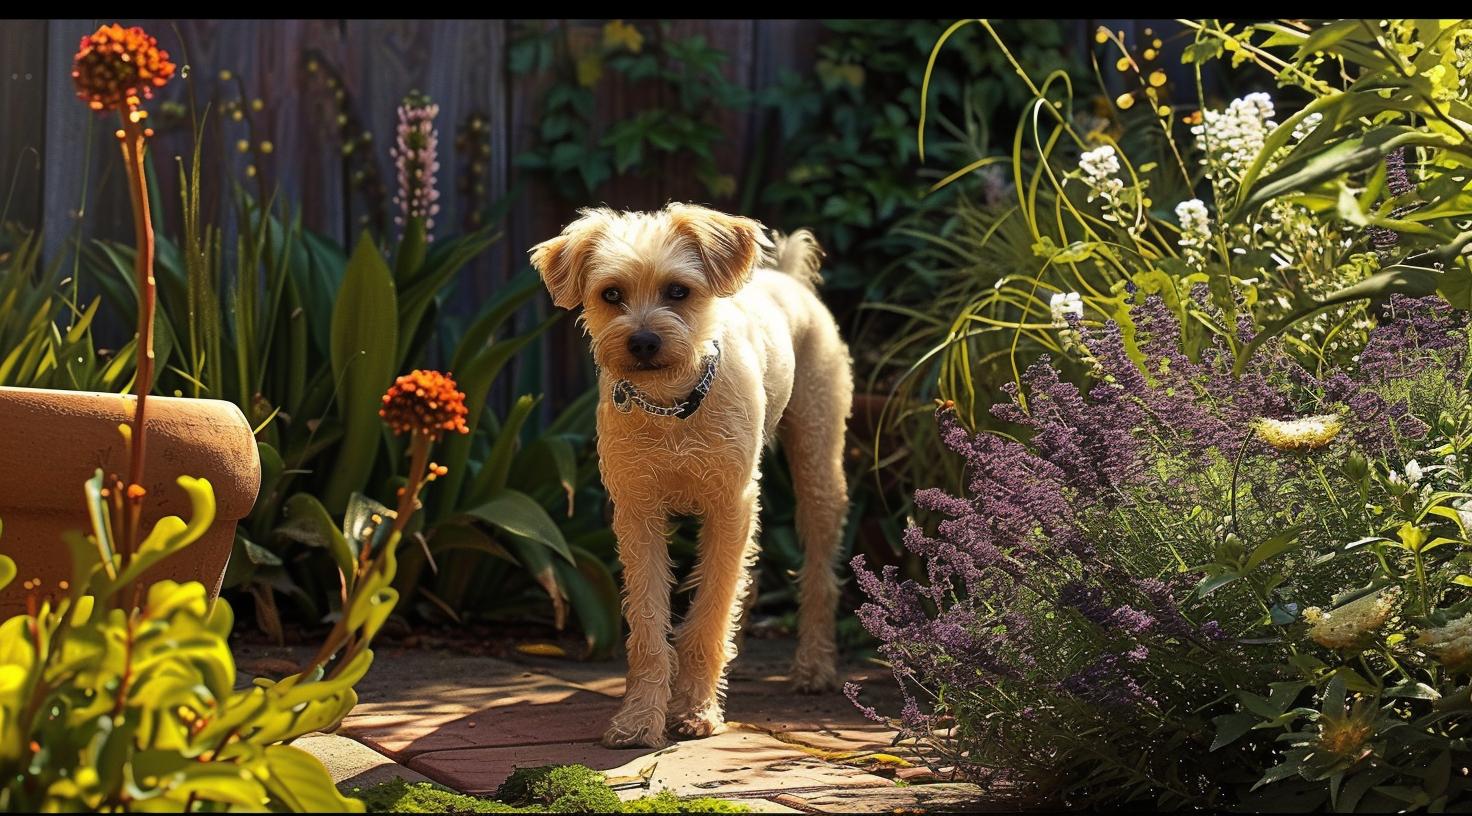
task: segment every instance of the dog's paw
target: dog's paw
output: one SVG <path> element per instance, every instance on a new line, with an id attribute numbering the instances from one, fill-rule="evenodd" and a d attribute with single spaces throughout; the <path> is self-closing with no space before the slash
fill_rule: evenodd
<path id="1" fill-rule="evenodd" d="M 722 713 L 718 707 L 708 706 L 672 715 L 669 721 L 669 727 L 677 738 L 699 739 L 722 733 L 727 729 Z"/>
<path id="2" fill-rule="evenodd" d="M 612 721 L 602 737 L 601 742 L 603 746 L 610 748 L 626 748 L 637 747 L 664 748 L 668 743 L 665 734 L 665 719 L 661 712 L 654 711 L 632 713 L 620 712 Z"/>
<path id="3" fill-rule="evenodd" d="M 839 687 L 839 679 L 834 665 L 829 661 L 795 662 L 791 672 L 791 686 L 797 693 L 810 694 L 827 693 L 837 691 Z"/>

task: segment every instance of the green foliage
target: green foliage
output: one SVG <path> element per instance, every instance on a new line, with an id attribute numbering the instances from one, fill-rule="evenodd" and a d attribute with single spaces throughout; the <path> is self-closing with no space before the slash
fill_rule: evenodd
<path id="1" fill-rule="evenodd" d="M 1339 20 L 1307 28 L 1275 22 L 1251 25 L 1237 31 L 1214 20 L 1195 23 L 1196 43 L 1186 56 L 1197 64 L 1230 53 L 1233 66 L 1249 60 L 1273 71 L 1280 84 L 1296 86 L 1314 96 L 1311 102 L 1268 134 L 1263 151 L 1221 203 L 1223 223 L 1240 223 L 1271 207 L 1271 202 L 1295 194 L 1355 226 L 1394 233 L 1396 247 L 1384 269 L 1362 283 L 1301 305 L 1267 328 L 1242 356 L 1314 313 L 1337 304 L 1384 297 L 1392 293 L 1423 295 L 1437 292 L 1459 308 L 1472 308 L 1472 268 L 1461 251 L 1472 238 L 1462 227 L 1472 207 L 1472 185 L 1465 179 L 1472 155 L 1467 124 L 1472 105 L 1466 85 L 1472 27 L 1462 20 Z M 1386 155 L 1410 149 L 1418 177 L 1409 191 L 1394 190 L 1385 170 L 1375 172 Z M 1311 117 L 1320 123 L 1307 138 L 1295 139 L 1293 134 Z M 1277 153 L 1292 144 L 1284 157 Z"/>
<path id="2" fill-rule="evenodd" d="M 320 760 L 290 745 L 298 736 L 335 727 L 358 701 L 352 686 L 366 673 L 374 656 L 367 647 L 398 598 L 391 588 L 398 534 L 384 530 L 360 531 L 351 541 L 381 540 L 379 548 L 346 566 L 346 612 L 317 656 L 302 673 L 237 689 L 234 662 L 227 641 L 235 616 L 226 601 L 209 602 L 202 584 L 160 580 L 135 596 L 139 577 L 151 566 L 182 555 L 213 524 L 215 507 L 212 487 L 204 479 L 178 478 L 193 504 L 190 521 L 171 516 L 160 520 L 133 554 L 113 550 L 101 471 L 87 485 L 93 531 L 66 536 L 73 563 L 72 581 L 51 594 L 28 587 L 34 614 L 17 615 L 0 626 L 0 775 L 0 808 L 7 810 L 101 810 L 121 807 L 188 811 L 197 806 L 304 812 L 362 811 L 361 803 L 340 796 Z M 0 577 L 14 578 L 14 563 L 0 555 Z"/>
<path id="3" fill-rule="evenodd" d="M 21 232 L 6 235 L 0 258 L 0 351 L 0 386 L 14 386 L 106 391 L 122 390 L 129 384 L 132 371 L 132 344 L 109 359 L 94 349 L 91 328 L 101 302 L 98 297 L 84 307 L 77 302 L 75 290 L 61 279 L 59 259 L 41 269 L 41 239 L 38 233 Z"/>
<path id="4" fill-rule="evenodd" d="M 558 319 L 557 315 L 515 336 L 505 330 L 515 315 L 541 288 L 530 269 L 506 285 L 461 332 L 439 306 L 460 271 L 500 237 L 492 226 L 427 242 L 422 230 L 409 229 L 386 253 L 379 238 L 363 232 L 351 253 L 303 226 L 285 202 L 263 203 L 237 188 L 234 253 L 223 251 L 225 230 L 202 217 L 198 134 L 192 164 L 179 167 L 184 230 L 177 244 L 160 231 L 156 276 L 159 281 L 159 392 L 234 401 L 257 429 L 264 479 L 255 509 L 240 527 L 225 586 L 250 593 L 260 628 L 281 638 L 281 596 L 308 620 L 327 620 L 339 604 L 331 521 L 359 493 L 393 504 L 402 449 L 385 434 L 378 417 L 379 399 L 396 374 L 434 359 L 446 359 L 466 397 L 472 434 L 445 441 L 439 462 L 450 470 L 427 513 L 410 532 L 414 542 L 396 586 L 413 609 L 435 619 L 498 612 L 504 603 L 525 615 L 529 606 L 551 607 L 553 624 L 563 625 L 570 600 L 595 652 L 603 655 L 618 641 L 618 605 L 606 590 L 612 579 L 604 558 L 575 557 L 562 530 L 586 530 L 588 515 L 571 521 L 574 495 L 596 475 L 591 462 L 591 402 L 578 402 L 572 414 L 540 431 L 528 418 L 536 399 L 525 395 L 503 420 L 489 397 L 504 371 Z M 122 316 L 134 310 L 130 247 L 97 241 L 86 254 L 86 274 Z M 443 541 L 455 570 L 440 576 L 434 558 Z M 507 555 L 511 570 L 482 564 L 486 555 Z M 543 594 L 540 603 L 524 597 L 523 585 Z"/>
<path id="5" fill-rule="evenodd" d="M 563 806 L 547 806 L 535 803 L 515 805 L 482 797 L 461 794 L 427 782 L 408 782 L 396 778 L 367 789 L 355 788 L 351 791 L 354 798 L 361 800 L 369 812 L 420 813 L 543 813 L 586 812 L 570 807 L 575 803 L 596 801 L 604 813 L 739 813 L 750 812 L 745 805 L 718 799 L 701 797 L 681 799 L 668 790 L 622 803 L 604 782 L 602 776 L 582 766 L 560 766 L 557 801 L 563 802 Z"/>
<path id="6" fill-rule="evenodd" d="M 1033 452 L 1070 474 L 1058 495 L 1038 496 L 1043 470 L 1030 466 L 990 485 L 981 475 L 1022 463 L 995 453 L 938 482 L 982 485 L 972 503 L 990 523 L 1001 523 L 1010 495 L 1027 496 L 1040 524 L 975 554 L 979 564 L 1018 558 L 1014 596 L 979 590 L 974 573 L 955 589 L 886 580 L 876 599 L 940 611 L 948 625 L 932 641 L 1001 640 L 968 654 L 894 634 L 890 653 L 928 677 L 938 711 L 956 718 L 947 760 L 998 769 L 1079 803 L 1133 802 L 1175 806 L 1357 810 L 1457 809 L 1470 793 L 1454 769 L 1466 766 L 1468 517 L 1466 335 L 1436 321 L 1466 322 L 1464 313 L 1416 317 L 1437 300 L 1399 301 L 1398 295 L 1434 295 L 1467 309 L 1468 93 L 1472 31 L 1463 20 L 1347 21 L 1240 24 L 1182 21 L 1193 36 L 1182 57 L 1196 80 L 1185 87 L 1148 63 L 1160 43 L 1129 43 L 1101 28 L 1097 62 L 1122 73 L 1126 94 L 1104 93 L 1084 107 L 1067 77 L 1016 71 L 1035 99 L 1019 121 L 1009 157 L 1012 201 L 986 203 L 968 164 L 937 187 L 967 186 L 955 200 L 956 231 L 927 238 L 941 286 L 907 299 L 902 288 L 872 308 L 907 319 L 885 351 L 875 381 L 894 384 L 893 427 L 903 427 L 931 395 L 953 400 L 965 425 L 988 426 L 993 403 Z M 1337 412 L 1338 422 L 1394 421 L 1390 439 L 1306 445 L 1268 458 L 1254 437 L 1202 459 L 1194 411 L 1216 411 L 1223 394 L 1257 392 L 1256 414 L 1277 418 Z M 1138 443 L 1147 445 L 1139 491 L 1114 485 L 1106 502 L 1071 480 L 1084 467 L 1068 446 L 1101 446 L 1120 468 Z M 1215 59 L 1269 70 L 1285 91 L 1245 96 L 1224 108 L 1204 97 L 1201 63 Z M 1155 295 L 1183 329 L 1147 351 L 1130 304 Z M 1220 625 L 1224 638 L 1128 631 L 1175 608 L 1191 626 Z M 1161 402 L 1127 429 L 1112 428 L 1107 401 L 1127 413 L 1165 383 L 1178 411 Z M 1009 55 L 995 28 L 985 20 L 959 22 L 934 48 L 948 52 L 961 30 L 980 30 Z M 1093 381 L 1094 419 L 1068 397 L 1067 381 Z M 927 444 L 912 444 L 910 480 L 935 473 Z M 946 575 L 944 548 L 929 546 L 926 576 Z M 1193 588 L 1165 605 L 1156 596 L 1188 578 Z M 973 519 L 931 528 L 955 542 Z M 1217 382 L 1179 379 L 1202 365 Z M 1021 371 L 1046 352 L 1058 369 L 1040 363 L 1026 379 Z M 1371 367 L 1367 337 L 1382 340 Z"/>
<path id="7" fill-rule="evenodd" d="M 735 190 L 735 180 L 716 166 L 713 148 L 726 136 L 719 120 L 720 113 L 745 107 L 745 89 L 724 76 L 723 67 L 728 55 L 708 43 L 702 35 L 673 38 L 668 21 L 658 21 L 649 32 L 620 20 L 608 22 L 595 42 L 586 42 L 592 31 L 564 20 L 550 26 L 540 21 L 523 23 L 508 48 L 510 71 L 517 77 L 551 73 L 553 79 L 541 98 L 536 145 L 516 158 L 517 166 L 547 173 L 560 194 L 571 201 L 596 199 L 596 192 L 607 180 L 631 172 L 645 172 L 658 154 L 691 159 L 695 175 L 714 197 L 730 196 Z M 601 119 L 597 110 L 598 95 L 616 80 L 650 93 L 660 104 L 637 110 L 611 122 Z"/>
<path id="8" fill-rule="evenodd" d="M 829 20 L 812 75 L 786 71 L 776 83 L 760 91 L 756 100 L 770 111 L 780 130 L 780 143 L 768 163 L 781 171 L 769 184 L 754 184 L 746 192 L 754 208 L 770 215 L 770 224 L 811 227 L 828 253 L 825 264 L 827 290 L 859 290 L 869 298 L 881 298 L 916 274 L 932 280 L 924 265 L 911 262 L 922 243 L 904 227 L 923 214 L 941 211 L 953 201 L 950 191 L 928 196 L 925 192 L 940 176 L 934 171 L 916 167 L 915 131 L 926 70 L 924 56 L 948 24 L 938 20 Z M 932 143 L 928 161 L 944 166 L 964 164 L 991 153 L 993 122 L 1010 120 L 1028 102 L 1026 90 L 1010 79 L 1011 70 L 1001 52 L 976 46 L 977 32 L 967 30 L 929 75 L 931 113 L 946 138 Z M 998 25 L 1021 45 L 1015 55 L 1030 72 L 1044 75 L 1057 70 L 1082 78 L 1084 65 L 1063 46 L 1067 24 L 1049 20 L 1016 20 Z"/>

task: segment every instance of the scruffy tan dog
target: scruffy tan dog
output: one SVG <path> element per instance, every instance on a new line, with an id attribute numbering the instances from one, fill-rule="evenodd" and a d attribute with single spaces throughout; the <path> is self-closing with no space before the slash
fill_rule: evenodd
<path id="1" fill-rule="evenodd" d="M 806 557 L 800 576 L 799 644 L 791 675 L 798 691 L 832 690 L 837 685 L 835 635 L 837 588 L 834 563 L 848 504 L 842 453 L 852 398 L 851 360 L 833 317 L 815 294 L 821 250 L 806 229 L 771 243 L 758 222 L 691 205 L 671 204 L 659 212 L 588 209 L 559 235 L 532 248 L 531 257 L 558 307 L 581 310 L 599 372 L 598 447 L 602 477 L 613 501 L 613 524 L 623 569 L 628 671 L 624 702 L 602 738 L 605 746 L 664 746 L 667 726 L 682 737 L 708 736 L 722 730 L 726 664 L 735 656 L 734 636 L 756 554 L 759 465 L 764 445 L 780 436 L 797 490 L 796 526 Z M 671 514 L 700 516 L 699 559 L 691 580 L 699 587 L 686 618 L 671 635 L 672 568 L 667 549 Z"/>

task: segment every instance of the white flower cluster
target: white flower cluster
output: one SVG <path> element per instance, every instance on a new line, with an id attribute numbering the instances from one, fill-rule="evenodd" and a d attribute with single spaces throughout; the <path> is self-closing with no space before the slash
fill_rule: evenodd
<path id="1" fill-rule="evenodd" d="M 1207 165 L 1209 175 L 1220 181 L 1239 178 L 1257 157 L 1264 145 L 1267 135 L 1277 124 L 1272 120 L 1274 107 L 1271 97 L 1267 93 L 1257 92 L 1232 101 L 1225 111 L 1203 110 L 1202 123 L 1191 128 L 1198 145 L 1205 155 L 1203 162 Z"/>
<path id="2" fill-rule="evenodd" d="M 1424 471 L 1418 462 L 1413 459 L 1406 464 L 1403 476 L 1395 470 L 1391 470 L 1388 475 L 1388 482 L 1394 485 L 1401 485 L 1409 487 L 1413 487 L 1420 483 L 1424 475 Z"/>
<path id="3" fill-rule="evenodd" d="M 1099 198 L 1102 202 L 1102 219 L 1125 227 L 1134 234 L 1140 227 L 1136 214 L 1132 212 L 1134 205 L 1125 199 L 1126 184 L 1119 176 L 1122 165 L 1114 146 L 1105 145 L 1081 154 L 1079 162 L 1079 173 L 1089 190 L 1087 201 L 1092 202 Z"/>
<path id="4" fill-rule="evenodd" d="M 1123 181 L 1117 177 L 1121 167 L 1115 148 L 1110 145 L 1105 145 L 1090 151 L 1084 152 L 1079 158 L 1079 167 L 1085 183 L 1090 191 L 1087 200 L 1092 201 L 1101 196 L 1107 204 L 1115 203 L 1124 186 Z"/>
<path id="5" fill-rule="evenodd" d="M 1292 137 L 1295 142 L 1303 140 L 1322 123 L 1323 117 L 1321 113 L 1316 112 L 1310 114 L 1293 126 Z"/>
<path id="6" fill-rule="evenodd" d="M 1068 327 L 1067 315 L 1072 315 L 1080 319 L 1083 314 L 1083 304 L 1080 294 L 1075 292 L 1053 294 L 1050 300 L 1050 308 L 1054 325 L 1060 327 Z"/>
<path id="7" fill-rule="evenodd" d="M 1191 199 L 1179 203 L 1174 210 L 1181 227 L 1181 234 L 1178 242 L 1182 249 L 1189 264 L 1198 269 L 1205 267 L 1206 251 L 1211 239 L 1210 220 L 1205 203 L 1199 199 Z"/>

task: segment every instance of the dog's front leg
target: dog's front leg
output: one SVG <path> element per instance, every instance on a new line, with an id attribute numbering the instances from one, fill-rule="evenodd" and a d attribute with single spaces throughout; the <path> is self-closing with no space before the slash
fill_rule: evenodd
<path id="1" fill-rule="evenodd" d="M 757 484 L 751 480 L 740 493 L 714 499 L 706 509 L 701 528 L 695 579 L 698 587 L 685 621 L 680 626 L 675 637 L 678 666 L 671 709 L 671 724 L 677 735 L 702 738 L 722 731 L 725 725 L 720 696 L 728 662 L 735 656 L 734 627 L 740 615 L 742 596 L 747 590 L 751 570 L 749 562 L 756 556 Z"/>
<path id="2" fill-rule="evenodd" d="M 628 666 L 625 694 L 621 708 L 603 735 L 602 743 L 609 747 L 647 746 L 660 748 L 666 744 L 665 726 L 675 654 L 670 644 L 670 598 L 672 586 L 672 573 L 667 544 L 668 519 L 664 513 L 641 502 L 621 502 L 615 499 L 613 525 L 623 570 L 623 610 L 630 629 L 626 647 Z"/>

